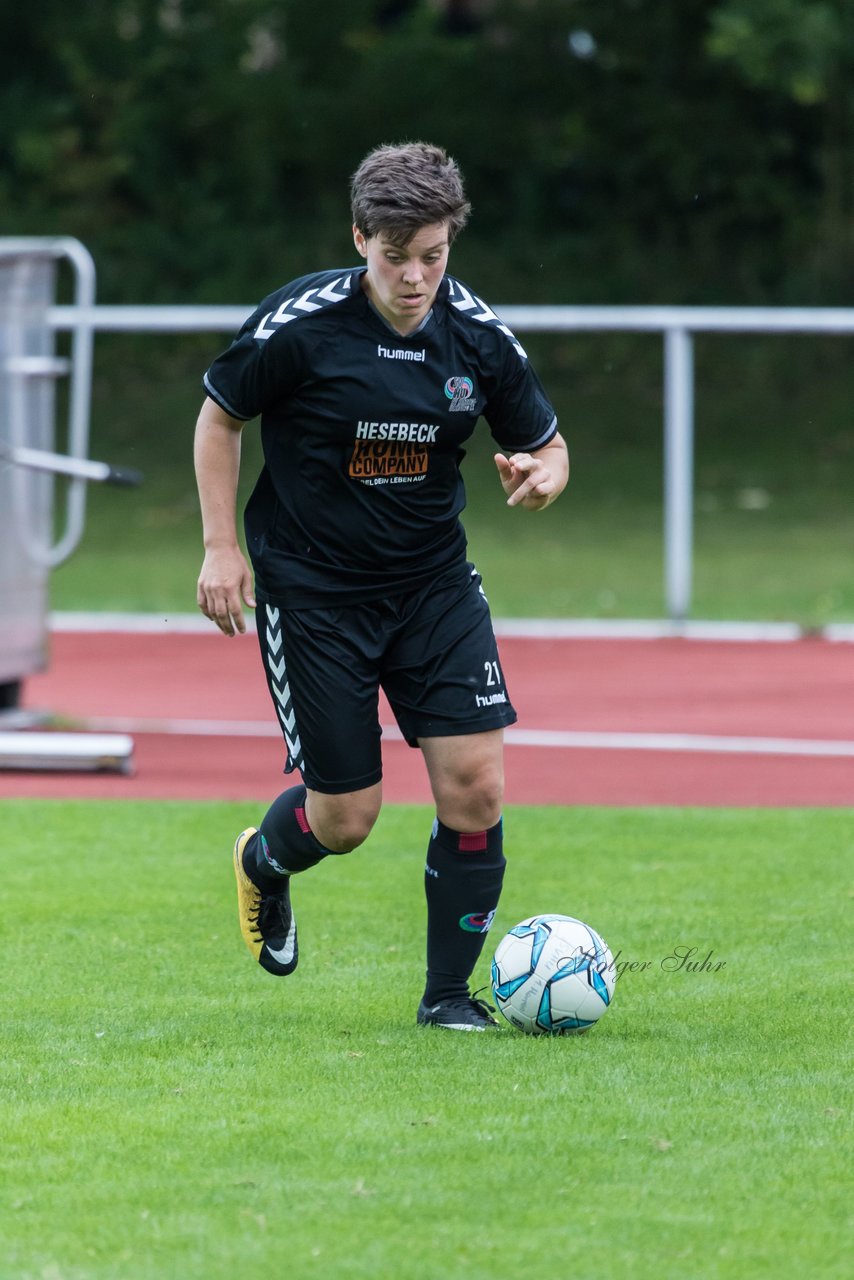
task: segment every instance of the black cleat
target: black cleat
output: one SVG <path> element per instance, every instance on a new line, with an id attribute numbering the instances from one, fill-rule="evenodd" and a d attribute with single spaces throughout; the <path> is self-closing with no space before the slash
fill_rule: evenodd
<path id="1" fill-rule="evenodd" d="M 494 1008 L 475 997 L 459 996 L 429 1006 L 422 998 L 417 1015 L 417 1025 L 434 1026 L 457 1031 L 475 1031 L 480 1032 L 495 1028 L 499 1025 L 491 1016 Z"/>

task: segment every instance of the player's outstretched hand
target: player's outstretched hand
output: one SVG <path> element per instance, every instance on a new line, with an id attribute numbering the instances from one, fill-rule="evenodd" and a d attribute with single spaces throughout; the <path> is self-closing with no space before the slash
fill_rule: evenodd
<path id="1" fill-rule="evenodd" d="M 244 634 L 247 629 L 243 613 L 243 604 L 255 609 L 252 574 L 248 564 L 239 548 L 235 547 L 210 549 L 206 552 L 197 587 L 197 602 L 202 613 L 216 624 L 225 635 Z"/>
<path id="2" fill-rule="evenodd" d="M 499 453 L 494 456 L 500 480 L 507 497 L 507 506 L 521 505 L 530 510 L 538 510 L 548 505 L 560 491 L 550 468 L 540 459 L 525 453 L 517 453 L 508 458 Z"/>

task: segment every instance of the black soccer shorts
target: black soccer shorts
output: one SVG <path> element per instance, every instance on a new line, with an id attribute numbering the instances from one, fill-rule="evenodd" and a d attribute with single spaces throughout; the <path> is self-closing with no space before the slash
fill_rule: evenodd
<path id="1" fill-rule="evenodd" d="M 382 779 L 381 734 L 378 710 L 379 689 L 383 688 L 405 740 L 415 748 L 419 738 L 471 734 L 514 724 L 517 714 L 509 701 L 488 606 L 476 569 L 467 564 L 430 584 L 390 598 L 338 607 L 287 609 L 281 601 L 258 594 L 257 629 L 266 676 L 287 749 L 286 773 L 299 769 L 307 788 L 335 795 L 371 786 Z"/>

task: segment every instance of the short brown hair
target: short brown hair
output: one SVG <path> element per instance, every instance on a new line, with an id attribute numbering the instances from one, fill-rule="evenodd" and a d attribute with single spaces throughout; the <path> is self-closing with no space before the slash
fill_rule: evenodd
<path id="1" fill-rule="evenodd" d="M 352 177 L 350 190 L 353 222 L 367 239 L 382 231 L 393 241 L 404 247 L 423 226 L 440 222 L 446 222 L 450 243 L 466 223 L 471 208 L 465 197 L 462 176 L 456 163 L 442 148 L 422 141 L 397 145 L 382 145 L 369 152 Z"/>

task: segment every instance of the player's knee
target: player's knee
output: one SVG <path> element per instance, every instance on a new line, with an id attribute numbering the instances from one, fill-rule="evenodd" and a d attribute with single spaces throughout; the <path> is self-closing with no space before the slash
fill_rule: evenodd
<path id="1" fill-rule="evenodd" d="M 372 824 L 353 821 L 342 820 L 327 825 L 318 837 L 323 845 L 333 853 L 340 854 L 346 854 L 358 848 L 367 838 L 372 828 Z"/>
<path id="2" fill-rule="evenodd" d="M 480 787 L 475 790 L 469 801 L 469 817 L 467 827 L 472 826 L 479 830 L 491 828 L 498 822 L 501 816 L 503 805 L 503 786 L 501 782 L 497 781 L 491 784 Z"/>
<path id="3" fill-rule="evenodd" d="M 333 853 L 346 854 L 360 846 L 370 835 L 379 812 L 379 801 L 373 797 L 354 799 L 352 795 L 346 797 L 322 796 L 313 793 L 309 798 L 307 809 L 312 830 L 320 843 Z"/>
<path id="4" fill-rule="evenodd" d="M 492 768 L 485 768 L 476 771 L 461 773 L 448 782 L 436 798 L 438 815 L 443 823 L 455 830 L 465 831 L 489 829 L 497 823 L 502 814 L 504 786 L 503 773 Z"/>

